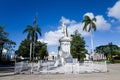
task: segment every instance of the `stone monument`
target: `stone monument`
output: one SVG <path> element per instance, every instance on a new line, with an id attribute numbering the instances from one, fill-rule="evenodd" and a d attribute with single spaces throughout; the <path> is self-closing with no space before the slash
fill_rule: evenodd
<path id="1" fill-rule="evenodd" d="M 60 44 L 60 48 L 59 55 L 61 59 L 62 64 L 64 64 L 66 62 L 72 62 L 72 57 L 70 51 L 70 42 L 71 40 L 69 36 L 68 38 L 68 33 L 66 25 L 63 23 L 62 22 L 61 28 L 63 35 L 64 36 L 59 39 Z"/>

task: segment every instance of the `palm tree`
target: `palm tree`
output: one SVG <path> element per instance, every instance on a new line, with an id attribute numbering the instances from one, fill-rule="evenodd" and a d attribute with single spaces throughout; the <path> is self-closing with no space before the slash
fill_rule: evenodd
<path id="1" fill-rule="evenodd" d="M 84 23 L 83 30 L 86 31 L 90 32 L 91 34 L 91 40 L 92 52 L 94 55 L 94 49 L 93 51 L 94 46 L 93 43 L 93 39 L 92 32 L 93 30 L 96 31 L 96 24 L 93 22 L 96 22 L 96 18 L 95 17 L 91 19 L 90 18 L 90 17 L 86 15 L 83 20 L 82 23 Z"/>
<path id="2" fill-rule="evenodd" d="M 30 45 L 30 50 L 31 54 L 30 52 L 31 55 L 33 49 L 33 60 L 34 58 L 34 56 L 35 44 L 38 38 L 38 35 L 41 36 L 41 30 L 36 23 L 36 20 L 33 26 L 29 25 L 27 27 L 23 32 L 24 33 L 28 33 L 27 38 L 27 39 L 31 40 L 31 45 L 30 43 L 31 47 Z M 32 47 L 33 45 L 33 48 Z M 31 57 L 30 58 L 31 60 Z"/>

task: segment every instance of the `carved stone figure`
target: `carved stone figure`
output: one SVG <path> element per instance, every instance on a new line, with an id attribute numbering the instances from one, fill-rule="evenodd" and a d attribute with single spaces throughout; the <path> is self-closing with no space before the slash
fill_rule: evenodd
<path id="1" fill-rule="evenodd" d="M 64 35 L 64 37 L 67 37 L 68 35 L 66 26 L 63 22 L 61 28 L 62 26 L 62 32 Z"/>

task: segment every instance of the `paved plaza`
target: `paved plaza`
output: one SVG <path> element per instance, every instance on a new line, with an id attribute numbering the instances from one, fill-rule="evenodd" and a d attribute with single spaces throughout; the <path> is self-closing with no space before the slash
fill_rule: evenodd
<path id="1" fill-rule="evenodd" d="M 91 73 L 77 74 L 31 74 L 33 75 L 24 74 L 14 75 L 14 73 L 10 72 L 12 73 L 1 73 L 0 71 L 0 80 L 120 80 L 120 64 L 108 64 L 108 70 L 110 70 L 106 73 Z"/>

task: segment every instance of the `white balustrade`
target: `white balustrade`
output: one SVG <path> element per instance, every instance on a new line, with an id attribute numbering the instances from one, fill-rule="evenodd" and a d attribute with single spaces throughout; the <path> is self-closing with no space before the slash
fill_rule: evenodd
<path id="1" fill-rule="evenodd" d="M 41 61 L 37 61 L 39 62 L 35 65 L 31 64 L 31 66 L 26 62 L 19 62 L 15 64 L 15 74 L 21 73 L 23 71 L 28 69 L 28 64 L 29 66 L 33 73 L 33 70 L 36 70 L 32 68 L 36 68 L 37 66 L 37 71 L 41 72 L 42 73 L 63 73 L 68 74 L 73 73 L 77 74 L 81 73 L 85 73 L 88 72 L 86 73 L 95 72 L 107 72 L 107 66 L 106 61 L 104 62 L 99 62 L 85 61 L 84 63 L 80 63 L 76 62 L 76 61 L 75 59 L 74 63 L 66 63 L 63 65 L 58 66 L 58 63 L 60 62 L 56 62 L 56 64 L 51 63 L 47 62 L 48 63 L 42 63 Z"/>
<path id="2" fill-rule="evenodd" d="M 16 65 L 15 66 L 14 73 L 17 74 L 21 73 L 21 71 L 29 69 L 28 68 L 28 63 L 24 62 L 18 62 L 14 64 Z"/>

